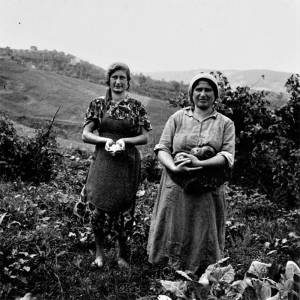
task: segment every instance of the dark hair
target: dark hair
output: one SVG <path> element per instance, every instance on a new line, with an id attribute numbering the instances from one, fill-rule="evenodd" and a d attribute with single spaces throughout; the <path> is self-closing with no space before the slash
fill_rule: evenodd
<path id="1" fill-rule="evenodd" d="M 106 74 L 106 81 L 105 81 L 108 87 L 110 84 L 110 78 L 113 73 L 117 71 L 121 70 L 125 72 L 127 77 L 128 88 L 127 88 L 128 90 L 130 86 L 131 74 L 130 76 L 130 71 L 129 67 L 125 64 L 124 63 L 116 62 L 109 66 L 109 67 Z"/>

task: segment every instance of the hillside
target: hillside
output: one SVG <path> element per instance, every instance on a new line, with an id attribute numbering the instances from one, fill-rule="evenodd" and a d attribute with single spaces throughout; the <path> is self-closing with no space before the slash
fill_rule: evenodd
<path id="1" fill-rule="evenodd" d="M 9 59 L 14 61 L 21 65 L 31 68 L 46 71 L 51 71 L 58 74 L 74 78 L 88 81 L 93 83 L 105 85 L 106 70 L 96 65 L 90 63 L 70 54 L 55 50 L 40 50 L 35 46 L 31 46 L 30 49 L 11 49 L 10 47 L 0 48 L 0 59 L 3 58 Z M 148 75 L 147 77 L 142 74 L 131 74 L 131 91 L 138 94 L 157 99 L 166 100 L 175 97 L 180 89 L 179 83 L 175 83 L 152 79 Z M 0 86 L 1 84 L 1 77 L 0 79 Z M 185 87 L 182 86 L 181 89 Z"/>
<path id="2" fill-rule="evenodd" d="M 82 60 L 74 55 L 54 50 L 40 50 L 33 46 L 29 49 L 22 49 L 0 48 L 0 58 L 13 61 L 26 68 L 49 72 L 93 83 L 99 88 L 99 83 L 105 85 L 105 69 Z M 210 71 L 206 69 L 196 69 L 196 70 L 173 72 L 157 72 L 146 74 L 132 74 L 131 89 L 134 93 L 148 97 L 166 101 L 177 97 L 179 91 L 187 90 L 187 84 L 192 76 L 201 71 Z M 279 107 L 287 102 L 287 95 L 285 91 L 284 85 L 289 74 L 284 72 L 278 72 L 267 70 L 224 70 L 223 72 L 228 78 L 232 87 L 247 85 L 256 90 L 266 90 L 271 92 L 267 97 L 272 108 Z M 0 77 L 0 87 L 2 81 L 5 82 L 5 79 Z"/>
<path id="3" fill-rule="evenodd" d="M 45 119 L 49 120 L 54 114 L 58 107 L 62 106 L 56 120 L 56 130 L 60 138 L 72 141 L 73 145 L 81 141 L 80 134 L 84 114 L 90 100 L 105 93 L 106 86 L 89 81 L 60 74 L 56 71 L 45 69 L 39 69 L 29 61 L 25 63 L 8 56 L 0 56 L 0 110 L 5 112 L 16 122 L 29 127 L 39 128 Z M 247 84 L 258 89 L 266 88 L 273 91 L 267 97 L 273 107 L 278 107 L 285 103 L 287 98 L 285 93 L 275 93 L 274 90 L 283 90 L 285 81 L 289 73 L 276 72 L 263 70 L 243 71 L 231 71 L 226 72 L 232 85 L 232 86 Z M 146 106 L 153 126 L 153 130 L 150 136 L 150 146 L 157 142 L 164 124 L 169 116 L 175 109 L 169 107 L 168 102 L 141 95 L 132 94 Z M 133 79 L 133 88 L 143 94 L 156 95 L 166 100 L 179 88 L 187 88 L 175 82 L 154 81 L 149 77 L 140 74 L 139 77 Z M 168 81 L 174 79 L 187 81 L 195 74 L 199 72 L 198 70 L 183 72 L 174 72 L 154 73 L 150 76 L 157 77 L 165 76 Z M 172 90 L 167 88 L 172 85 Z"/>
<path id="4" fill-rule="evenodd" d="M 61 75 L 50 71 L 40 70 L 21 64 L 9 59 L 2 58 L 0 61 L 0 91 L 0 110 L 5 112 L 13 119 L 19 123 L 32 127 L 39 127 L 41 122 L 52 117 L 59 106 L 61 106 L 56 122 L 60 136 L 66 139 L 72 139 L 76 141 L 80 141 L 81 126 L 86 108 L 93 97 L 105 94 L 105 86 L 82 80 Z M 145 105 L 149 113 L 154 129 L 152 135 L 157 135 L 161 130 L 167 118 L 174 110 L 165 102 L 147 97 L 133 94 L 138 99 Z"/>
<path id="5" fill-rule="evenodd" d="M 277 93 L 285 92 L 284 84 L 291 73 L 268 70 L 221 70 L 228 78 L 230 83 L 233 87 L 246 85 L 256 89 L 261 89 L 270 90 Z M 195 75 L 200 72 L 207 72 L 212 71 L 207 69 L 196 69 L 194 70 L 182 71 L 156 72 L 152 72 L 147 74 L 153 78 L 158 80 L 177 81 L 182 81 L 185 83 L 189 83 L 190 79 Z"/>

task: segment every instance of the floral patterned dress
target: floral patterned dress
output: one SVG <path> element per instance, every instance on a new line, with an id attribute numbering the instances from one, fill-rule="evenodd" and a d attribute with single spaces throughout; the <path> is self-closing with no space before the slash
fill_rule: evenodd
<path id="1" fill-rule="evenodd" d="M 118 234 L 123 231 L 130 231 L 133 222 L 133 218 L 135 203 L 135 197 L 138 187 L 140 179 L 140 154 L 136 147 L 132 145 L 126 145 L 125 151 L 113 156 L 106 151 L 103 143 L 95 146 L 94 158 L 89 171 L 85 189 L 86 200 L 98 209 L 97 226 L 101 226 L 106 235 L 114 233 Z M 146 111 L 143 105 L 137 100 L 127 96 L 120 103 L 114 103 L 110 98 L 101 97 L 93 100 L 90 104 L 86 114 L 85 125 L 93 121 L 100 136 L 111 138 L 115 141 L 121 138 L 132 137 L 142 134 L 142 128 L 148 131 L 151 130 L 151 125 L 147 117 Z"/>

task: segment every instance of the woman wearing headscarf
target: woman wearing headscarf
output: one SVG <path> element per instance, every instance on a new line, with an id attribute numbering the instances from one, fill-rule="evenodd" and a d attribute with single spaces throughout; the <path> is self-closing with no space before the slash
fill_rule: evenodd
<path id="1" fill-rule="evenodd" d="M 85 188 L 86 200 L 95 207 L 92 216 L 92 227 L 95 235 L 96 251 L 96 258 L 93 264 L 98 267 L 102 267 L 104 262 L 104 238 L 108 235 L 116 238 L 118 242 L 118 265 L 128 267 L 129 252 L 127 241 L 132 228 L 136 194 L 140 178 L 140 166 L 141 162 L 139 152 L 135 146 L 147 144 L 147 131 L 151 130 L 151 125 L 148 119 L 144 106 L 137 100 L 128 95 L 127 91 L 130 85 L 130 71 L 127 65 L 120 63 L 114 63 L 108 69 L 106 82 L 108 86 L 106 95 L 95 99 L 90 103 L 86 115 L 82 138 L 85 143 L 95 144 L 94 160 L 91 164 Z"/>
<path id="2" fill-rule="evenodd" d="M 214 104 L 219 95 L 217 80 L 210 74 L 200 73 L 192 79 L 189 85 L 188 94 L 191 106 L 182 109 L 173 114 L 168 120 L 163 131 L 159 142 L 154 149 L 160 162 L 164 167 L 151 222 L 148 244 L 149 261 L 154 264 L 167 262 L 176 269 L 188 270 L 196 274 L 201 274 L 209 264 L 214 263 L 222 257 L 225 239 L 225 206 L 223 172 L 233 167 L 235 148 L 235 130 L 233 121 L 215 110 Z M 193 149 L 206 149 L 213 149 L 213 154 L 200 159 Z"/>

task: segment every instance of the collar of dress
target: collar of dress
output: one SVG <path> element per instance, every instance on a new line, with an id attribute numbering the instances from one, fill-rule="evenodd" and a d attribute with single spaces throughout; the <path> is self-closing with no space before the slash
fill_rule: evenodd
<path id="1" fill-rule="evenodd" d="M 184 114 L 190 117 L 192 117 L 197 120 L 199 121 L 198 119 L 194 117 L 192 107 L 190 106 L 183 108 L 184 112 Z M 216 110 L 213 110 L 211 114 L 204 118 L 202 121 L 206 120 L 210 118 L 214 118 L 215 119 L 217 117 L 218 113 Z"/>
<path id="2" fill-rule="evenodd" d="M 128 103 L 131 99 L 130 95 L 127 93 L 126 93 L 123 99 L 118 102 L 115 101 L 111 99 L 109 99 L 109 102 L 115 105 L 124 103 Z"/>

